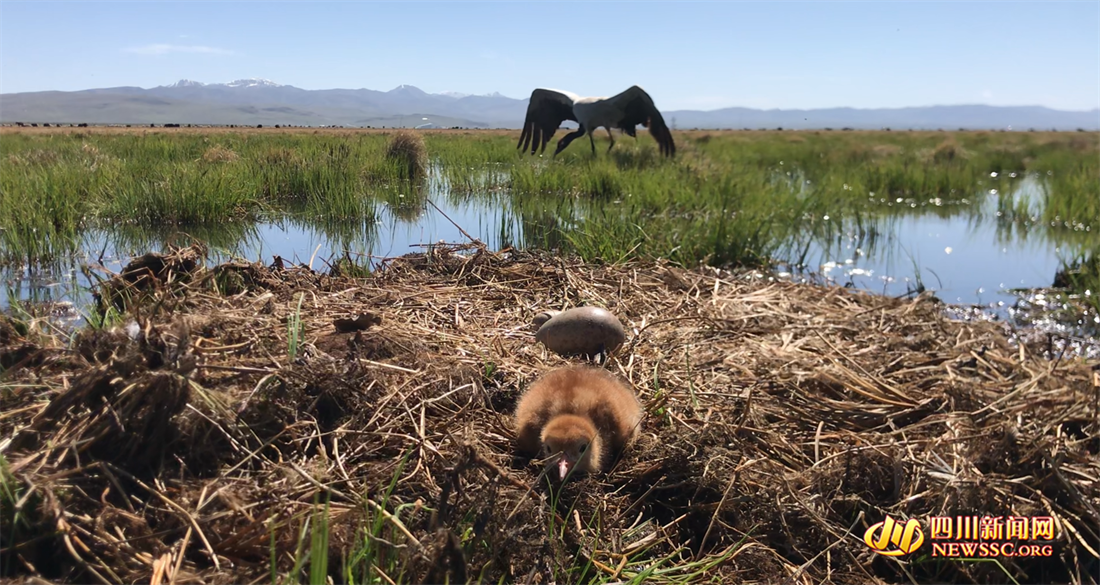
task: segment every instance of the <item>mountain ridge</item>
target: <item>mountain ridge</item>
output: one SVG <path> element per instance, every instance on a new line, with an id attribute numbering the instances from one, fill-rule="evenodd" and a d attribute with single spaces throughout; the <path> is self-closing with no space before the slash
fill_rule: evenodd
<path id="1" fill-rule="evenodd" d="M 416 127 L 428 123 L 442 127 L 459 126 L 477 128 L 520 128 L 529 100 L 508 97 L 495 92 L 481 96 L 451 92 L 431 94 L 405 83 L 385 92 L 366 88 L 307 90 L 261 78 L 244 78 L 224 83 L 208 83 L 187 79 L 147 89 L 133 86 L 68 91 L 49 91 L 0 94 L 0 122 L 124 124 L 188 124 L 396 126 Z M 1100 130 L 1100 109 L 1082 112 L 1056 110 L 1040 106 L 995 106 L 969 104 L 879 108 L 762 109 L 734 107 L 711 110 L 674 110 L 662 112 L 667 124 L 677 129 L 755 129 L 770 128 L 803 129 L 981 129 Z"/>

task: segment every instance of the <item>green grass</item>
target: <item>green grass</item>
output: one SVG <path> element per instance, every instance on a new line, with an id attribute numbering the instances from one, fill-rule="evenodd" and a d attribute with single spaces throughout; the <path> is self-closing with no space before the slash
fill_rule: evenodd
<path id="1" fill-rule="evenodd" d="M 323 509 L 315 513 L 313 519 L 313 527 L 311 531 L 310 560 L 310 585 L 323 585 L 327 584 L 328 570 L 329 540 L 329 502 L 326 497 Z"/>
<path id="2" fill-rule="evenodd" d="M 41 529 L 37 518 L 38 514 L 37 510 L 41 502 L 37 495 L 28 495 L 24 485 L 11 473 L 9 463 L 4 456 L 0 454 L 0 531 L 6 544 L 0 550 L 0 577 L 10 576 L 22 562 L 17 555 L 25 555 L 29 552 L 19 547 L 12 547 L 12 543 L 33 544 L 33 532 Z"/>
<path id="3" fill-rule="evenodd" d="M 394 526 L 401 521 L 401 514 L 415 504 L 399 504 L 393 500 L 393 494 L 413 451 L 409 450 L 396 467 L 389 484 L 376 502 L 366 493 L 363 498 L 363 513 L 365 520 L 356 536 L 352 549 L 346 554 L 341 574 L 345 582 L 351 585 L 385 583 L 389 582 L 406 583 L 411 579 L 399 552 L 396 547 L 405 542 L 405 535 Z"/>
<path id="4" fill-rule="evenodd" d="M 575 253 L 586 259 L 613 262 L 640 257 L 660 257 L 685 265 L 765 265 L 778 254 L 805 249 L 809 241 L 829 241 L 850 232 L 872 243 L 899 217 L 924 214 L 973 219 L 982 213 L 982 203 L 995 189 L 999 204 L 994 221 L 1004 237 L 1042 237 L 1075 251 L 1095 243 L 1100 225 L 1100 146 L 1092 133 L 928 132 L 679 132 L 677 158 L 663 159 L 649 137 L 620 138 L 610 155 L 602 137 L 595 158 L 582 143 L 554 158 L 521 154 L 515 148 L 515 134 L 486 132 L 398 133 L 275 132 L 6 134 L 0 147 L 0 263 L 49 261 L 74 253 L 87 230 L 170 233 L 246 232 L 259 221 L 289 221 L 308 225 L 332 241 L 334 249 L 365 253 L 381 208 L 404 222 L 421 219 L 429 197 L 504 207 L 509 218 L 499 226 L 503 243 Z"/>
<path id="5" fill-rule="evenodd" d="M 783 133 L 733 132 L 680 137 L 680 154 L 675 161 L 659 160 L 651 143 L 618 145 L 612 155 L 593 158 L 585 149 L 564 152 L 559 163 L 539 159 L 512 167 L 512 206 L 522 218 L 529 245 L 572 248 L 585 257 L 612 260 L 627 255 L 659 256 L 690 265 L 698 263 L 757 265 L 774 254 L 778 248 L 815 237 L 820 241 L 854 228 L 859 237 L 872 237 L 888 228 L 880 222 L 891 217 L 922 214 L 952 217 L 977 214 L 991 188 L 1008 195 L 1017 191 L 1027 175 L 1044 185 L 1058 185 L 1079 226 L 1100 226 L 1100 213 L 1082 201 L 1098 201 L 1092 175 L 1098 172 L 1097 147 L 1075 136 L 996 133 Z"/>
<path id="6" fill-rule="evenodd" d="M 747 538 L 721 550 L 703 555 L 694 553 L 686 547 L 678 547 L 668 552 L 660 552 L 662 541 L 658 539 L 644 539 L 644 535 L 654 533 L 653 520 L 648 520 L 614 538 L 601 533 L 600 528 L 606 524 L 600 516 L 605 511 L 599 508 L 590 512 L 584 526 L 585 532 L 579 550 L 565 549 L 559 545 L 554 550 L 559 553 L 558 566 L 551 566 L 555 581 L 573 583 L 632 583 L 688 584 L 705 582 L 713 578 L 713 571 L 732 556 Z M 547 506 L 563 519 L 574 519 L 576 500 L 571 500 L 567 506 L 561 489 L 550 482 Z M 554 543 L 564 543 L 571 522 L 557 523 L 554 512 L 547 515 L 547 533 Z M 641 546 L 629 549 L 628 553 L 609 554 L 629 542 L 647 542 Z"/>
<path id="7" fill-rule="evenodd" d="M 304 299 L 305 293 L 300 293 L 298 299 L 297 306 L 294 312 L 288 316 L 287 323 L 288 353 L 289 361 L 292 362 L 297 358 L 301 343 L 301 338 L 304 332 L 301 320 L 301 313 L 302 303 Z"/>
<path id="8" fill-rule="evenodd" d="M 386 192 L 404 188 L 403 166 L 383 157 L 387 136 L 340 136 L 280 133 L 258 136 L 242 134 L 115 134 L 77 133 L 42 135 L 9 134 L 0 145 L 0 262 L 39 262 L 64 257 L 79 248 L 79 235 L 85 228 L 123 225 L 160 226 L 212 226 L 231 220 L 254 222 L 267 217 L 303 216 L 315 221 L 374 220 L 377 202 Z"/>

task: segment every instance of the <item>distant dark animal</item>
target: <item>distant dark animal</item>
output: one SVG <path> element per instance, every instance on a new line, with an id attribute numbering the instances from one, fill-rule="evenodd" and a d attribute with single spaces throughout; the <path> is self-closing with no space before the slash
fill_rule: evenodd
<path id="1" fill-rule="evenodd" d="M 366 312 L 357 316 L 355 319 L 336 319 L 332 322 L 337 333 L 343 333 L 366 330 L 373 325 L 381 324 L 382 320 L 381 316 L 370 312 Z"/>
<path id="2" fill-rule="evenodd" d="M 634 86 L 612 97 L 581 97 L 570 92 L 539 88 L 532 92 L 523 127 L 517 148 L 524 151 L 530 146 L 532 155 L 544 148 L 564 120 L 578 121 L 579 129 L 563 137 L 558 143 L 554 156 L 566 148 L 571 142 L 587 133 L 590 138 L 593 154 L 595 154 L 594 131 L 601 126 L 607 129 L 611 142 L 608 153 L 614 145 L 613 127 L 632 137 L 636 137 L 636 128 L 639 124 L 649 128 L 651 134 L 657 142 L 661 153 L 670 157 L 675 154 L 675 145 L 670 131 L 650 96 L 640 86 Z"/>

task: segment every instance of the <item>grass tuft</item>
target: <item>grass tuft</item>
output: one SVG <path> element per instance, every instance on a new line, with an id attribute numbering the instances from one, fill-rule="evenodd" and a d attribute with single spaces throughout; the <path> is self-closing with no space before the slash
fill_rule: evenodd
<path id="1" fill-rule="evenodd" d="M 937 145 L 933 152 L 932 157 L 935 162 L 940 163 L 948 163 L 965 157 L 965 151 L 952 136 Z"/>
<path id="2" fill-rule="evenodd" d="M 221 145 L 216 145 L 207 149 L 203 154 L 202 158 L 204 162 L 213 164 L 222 163 L 229 163 L 236 162 L 240 158 L 238 154 L 232 150 Z"/>
<path id="3" fill-rule="evenodd" d="M 397 166 L 402 177 L 407 180 L 413 182 L 420 181 L 427 177 L 428 167 L 428 157 L 427 150 L 424 140 L 419 134 L 408 131 L 398 131 L 390 140 L 387 146 L 385 154 L 386 158 Z"/>

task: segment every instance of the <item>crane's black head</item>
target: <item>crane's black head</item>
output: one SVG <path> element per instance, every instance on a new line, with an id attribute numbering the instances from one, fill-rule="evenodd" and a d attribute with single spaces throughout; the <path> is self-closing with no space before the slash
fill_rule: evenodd
<path id="1" fill-rule="evenodd" d="M 575 139 L 585 134 L 586 130 L 582 125 L 577 130 L 564 136 L 558 143 L 554 155 L 555 156 L 567 147 Z"/>
<path id="2" fill-rule="evenodd" d="M 553 154 L 554 157 L 568 146 L 569 140 L 565 137 L 558 141 L 556 149 Z"/>

